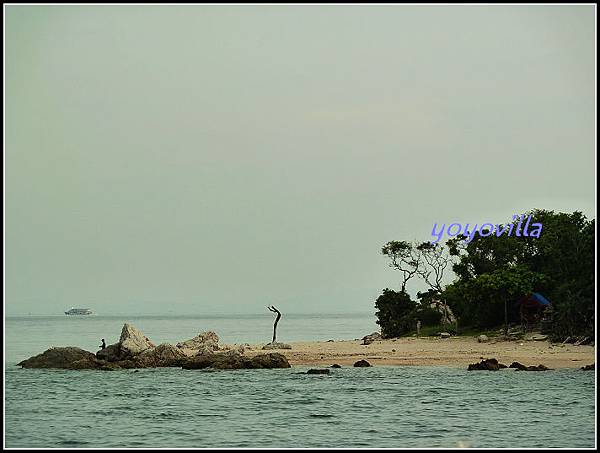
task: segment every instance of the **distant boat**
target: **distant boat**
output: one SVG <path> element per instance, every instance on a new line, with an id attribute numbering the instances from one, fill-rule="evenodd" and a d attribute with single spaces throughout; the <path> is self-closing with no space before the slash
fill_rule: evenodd
<path id="1" fill-rule="evenodd" d="M 71 308 L 70 310 L 63 312 L 67 315 L 89 315 L 93 314 L 92 310 L 85 308 Z"/>

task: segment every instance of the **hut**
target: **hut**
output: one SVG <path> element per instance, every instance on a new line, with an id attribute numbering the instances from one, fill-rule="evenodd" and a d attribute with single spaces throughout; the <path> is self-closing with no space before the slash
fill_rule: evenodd
<path id="1" fill-rule="evenodd" d="M 530 294 L 529 294 L 519 300 L 518 304 L 520 313 L 521 323 L 526 328 L 535 326 L 540 324 L 551 307 L 551 303 L 542 294 L 535 292 Z"/>

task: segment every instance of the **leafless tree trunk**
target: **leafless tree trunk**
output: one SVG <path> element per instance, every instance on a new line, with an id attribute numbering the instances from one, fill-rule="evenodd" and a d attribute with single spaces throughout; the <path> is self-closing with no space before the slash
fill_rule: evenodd
<path id="1" fill-rule="evenodd" d="M 446 254 L 444 247 L 437 244 L 433 244 L 425 242 L 417 246 L 417 249 L 420 253 L 420 258 L 418 261 L 420 265 L 417 272 L 423 278 L 425 282 L 430 288 L 439 293 L 443 292 L 442 284 L 443 280 L 444 272 L 448 266 L 452 263 L 450 256 Z"/>
<path id="2" fill-rule="evenodd" d="M 277 325 L 281 317 L 281 314 L 279 310 L 278 310 L 273 306 L 268 306 L 267 308 L 272 312 L 277 314 L 276 318 L 274 322 L 273 335 L 272 343 L 276 343 L 276 331 Z"/>

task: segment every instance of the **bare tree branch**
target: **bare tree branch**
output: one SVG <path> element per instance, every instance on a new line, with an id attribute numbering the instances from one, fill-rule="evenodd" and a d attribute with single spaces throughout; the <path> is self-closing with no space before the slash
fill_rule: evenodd
<path id="1" fill-rule="evenodd" d="M 281 317 L 282 316 L 280 311 L 273 306 L 267 306 L 268 310 L 272 312 L 277 314 L 276 318 L 274 322 L 272 343 L 276 343 L 276 331 L 277 325 Z"/>
<path id="2" fill-rule="evenodd" d="M 405 292 L 407 282 L 417 274 L 419 270 L 421 255 L 416 249 L 415 245 L 405 241 L 390 241 L 382 247 L 382 254 L 388 257 L 390 260 L 389 266 L 402 272 L 402 292 Z"/>

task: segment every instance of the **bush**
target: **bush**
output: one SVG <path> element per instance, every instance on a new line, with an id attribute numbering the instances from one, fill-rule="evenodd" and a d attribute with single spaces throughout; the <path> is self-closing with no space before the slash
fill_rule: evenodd
<path id="1" fill-rule="evenodd" d="M 416 322 L 416 311 L 417 305 L 406 292 L 397 292 L 386 288 L 375 302 L 377 321 L 381 328 L 381 333 L 384 338 L 396 337 L 414 330 Z"/>

